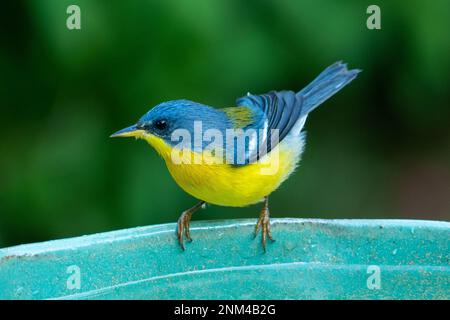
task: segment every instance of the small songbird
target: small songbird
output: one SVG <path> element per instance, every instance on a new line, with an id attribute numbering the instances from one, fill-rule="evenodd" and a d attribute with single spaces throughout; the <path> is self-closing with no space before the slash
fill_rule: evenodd
<path id="1" fill-rule="evenodd" d="M 257 221 L 254 232 L 255 237 L 261 228 L 263 250 L 266 251 L 266 238 L 273 240 L 270 228 L 268 199 L 270 194 L 293 172 L 298 164 L 305 145 L 305 136 L 302 130 L 308 114 L 354 79 L 361 70 L 348 70 L 346 64 L 337 62 L 327 68 L 308 85 L 299 92 L 287 91 L 274 91 L 259 95 L 248 94 L 238 99 L 235 107 L 231 107 L 219 109 L 188 100 L 177 100 L 164 102 L 151 109 L 133 125 L 114 133 L 111 137 L 132 137 L 144 139 L 162 156 L 172 177 L 183 190 L 201 201 L 197 205 L 183 212 L 177 222 L 177 238 L 184 251 L 184 238 L 191 241 L 189 227 L 192 214 L 207 203 L 223 206 L 240 207 L 263 201 L 264 205 Z"/>

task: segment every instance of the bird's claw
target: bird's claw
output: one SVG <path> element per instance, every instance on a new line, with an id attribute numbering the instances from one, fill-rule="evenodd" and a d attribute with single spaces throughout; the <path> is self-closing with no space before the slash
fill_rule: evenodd
<path id="1" fill-rule="evenodd" d="M 190 235 L 190 221 L 192 213 L 188 211 L 184 211 L 178 220 L 177 225 L 177 237 L 180 245 L 183 251 L 185 250 L 184 242 L 184 238 L 186 238 L 191 243 L 192 239 Z"/>
<path id="2" fill-rule="evenodd" d="M 190 221 L 193 213 L 204 206 L 206 203 L 203 201 L 201 201 L 191 208 L 183 212 L 179 219 L 178 220 L 177 225 L 177 229 L 176 233 L 177 235 L 178 241 L 183 251 L 185 250 L 184 242 L 184 238 L 186 238 L 191 243 L 192 239 L 190 235 Z"/>
<path id="3" fill-rule="evenodd" d="M 261 228 L 262 242 L 262 246 L 265 253 L 266 251 L 266 240 L 267 238 L 273 242 L 274 240 L 271 234 L 270 227 L 270 219 L 269 212 L 268 208 L 264 207 L 261 213 L 255 226 L 254 235 L 255 239 L 258 234 L 260 228 Z"/>

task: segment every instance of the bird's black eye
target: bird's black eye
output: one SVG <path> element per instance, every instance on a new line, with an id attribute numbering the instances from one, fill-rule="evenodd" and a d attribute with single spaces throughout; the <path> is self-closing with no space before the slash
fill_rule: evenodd
<path id="1" fill-rule="evenodd" d="M 164 130 L 167 126 L 167 121 L 165 120 L 156 120 L 154 124 L 155 128 L 159 130 Z"/>

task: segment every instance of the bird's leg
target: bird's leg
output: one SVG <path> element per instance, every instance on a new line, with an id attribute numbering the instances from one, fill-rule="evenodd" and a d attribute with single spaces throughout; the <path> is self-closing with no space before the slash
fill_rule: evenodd
<path id="1" fill-rule="evenodd" d="M 180 245 L 183 250 L 185 250 L 184 243 L 184 236 L 185 236 L 187 240 L 192 241 L 189 228 L 190 226 L 190 221 L 193 213 L 195 212 L 205 204 L 205 201 L 201 201 L 191 208 L 183 212 L 179 218 L 177 224 L 177 237 Z"/>
<path id="2" fill-rule="evenodd" d="M 275 241 L 272 237 L 270 230 L 270 217 L 268 205 L 268 196 L 265 196 L 264 206 L 261 212 L 258 220 L 256 225 L 255 226 L 254 236 L 256 237 L 258 233 L 260 227 L 261 227 L 262 239 L 262 244 L 264 252 L 266 251 L 266 238 L 268 238 L 272 241 Z"/>

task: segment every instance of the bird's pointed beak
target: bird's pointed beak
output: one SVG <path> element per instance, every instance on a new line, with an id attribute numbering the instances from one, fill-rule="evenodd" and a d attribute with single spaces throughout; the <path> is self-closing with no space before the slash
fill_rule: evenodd
<path id="1" fill-rule="evenodd" d="M 138 129 L 136 125 L 133 125 L 118 131 L 111 135 L 109 136 L 112 137 L 135 137 L 137 138 L 141 136 L 145 133 L 145 131 L 141 129 Z"/>

